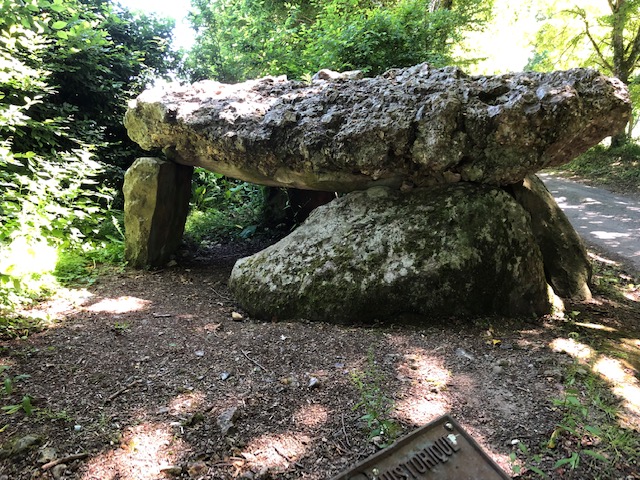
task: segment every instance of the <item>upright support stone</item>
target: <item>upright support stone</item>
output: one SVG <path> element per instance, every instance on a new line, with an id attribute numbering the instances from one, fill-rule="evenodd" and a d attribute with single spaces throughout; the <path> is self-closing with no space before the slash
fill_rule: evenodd
<path id="1" fill-rule="evenodd" d="M 151 157 L 144 157 L 137 159 L 126 172 L 123 191 L 125 196 L 125 228 L 126 234 L 125 255 L 130 265 L 136 267 L 159 266 L 164 264 L 180 244 L 188 211 L 191 188 L 191 180 L 193 168 Z"/>
<path id="2" fill-rule="evenodd" d="M 544 260 L 544 267 L 547 280 L 552 287 L 555 293 L 561 297 L 577 300 L 590 300 L 592 297 L 589 285 L 592 273 L 591 264 L 585 247 L 581 239 L 542 181 L 535 175 L 529 175 L 519 184 L 512 185 L 511 190 L 515 199 L 531 216 L 531 226 Z"/>

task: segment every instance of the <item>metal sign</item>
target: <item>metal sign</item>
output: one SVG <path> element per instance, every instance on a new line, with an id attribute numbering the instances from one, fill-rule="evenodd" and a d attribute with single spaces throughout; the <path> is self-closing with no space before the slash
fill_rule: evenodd
<path id="1" fill-rule="evenodd" d="M 450 416 L 445 415 L 399 440 L 389 447 L 368 458 L 351 469 L 336 476 L 331 480 L 418 480 L 427 479 L 450 480 L 506 480 L 511 479 L 500 468 L 460 426 Z"/>

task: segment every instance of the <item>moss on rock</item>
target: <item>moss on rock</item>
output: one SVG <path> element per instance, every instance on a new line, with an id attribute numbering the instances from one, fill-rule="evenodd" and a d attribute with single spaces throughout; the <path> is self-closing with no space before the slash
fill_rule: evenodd
<path id="1" fill-rule="evenodd" d="M 237 261 L 231 276 L 230 287 L 244 308 L 254 316 L 279 319 L 302 318 L 353 323 L 376 319 L 384 320 L 407 314 L 416 314 L 428 317 L 481 314 L 534 315 L 547 313 L 550 307 L 541 254 L 531 230 L 528 214 L 505 192 L 499 188 L 463 183 L 428 189 L 418 189 L 404 193 L 380 187 L 349 194 L 317 209 L 302 226 L 280 242 L 252 256 Z"/>

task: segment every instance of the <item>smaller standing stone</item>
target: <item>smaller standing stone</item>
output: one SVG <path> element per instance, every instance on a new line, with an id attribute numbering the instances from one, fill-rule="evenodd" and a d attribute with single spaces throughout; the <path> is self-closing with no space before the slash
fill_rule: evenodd
<path id="1" fill-rule="evenodd" d="M 191 192 L 191 180 L 193 168 L 151 157 L 138 158 L 125 174 L 124 188 L 125 202 L 125 226 L 126 234 L 125 255 L 130 265 L 135 267 L 160 266 L 167 262 L 180 244 L 188 211 Z"/>
<path id="2" fill-rule="evenodd" d="M 535 175 L 528 175 L 523 182 L 512 186 L 513 195 L 516 200 L 531 216 L 531 223 L 532 231 L 543 256 L 545 273 L 548 282 L 559 297 L 577 300 L 590 300 L 592 296 L 589 288 L 592 272 L 591 266 L 586 249 L 581 239 L 542 181 Z"/>

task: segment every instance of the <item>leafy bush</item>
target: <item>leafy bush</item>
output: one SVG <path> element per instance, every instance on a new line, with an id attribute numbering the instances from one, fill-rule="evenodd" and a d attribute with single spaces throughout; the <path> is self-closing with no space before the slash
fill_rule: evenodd
<path id="1" fill-rule="evenodd" d="M 233 179 L 228 178 L 220 174 L 197 168 L 194 173 L 192 184 L 192 200 L 191 211 L 187 220 L 185 231 L 187 238 L 198 243 L 205 241 L 218 241 L 224 238 L 233 237 L 247 238 L 255 232 L 261 219 L 264 196 L 263 187 Z"/>
<path id="2" fill-rule="evenodd" d="M 384 1 L 362 0 L 299 0 L 290 2 L 234 0 L 194 0 L 195 14 L 191 20 L 199 33 L 197 45 L 190 53 L 185 66 L 193 79 L 214 78 L 227 82 L 240 81 L 251 77 L 285 74 L 293 78 L 302 78 L 323 68 L 338 70 L 359 69 L 370 75 L 376 75 L 392 67 L 403 67 L 427 61 L 439 66 L 454 62 L 453 49 L 467 31 L 480 28 L 489 18 L 493 2 L 474 0 L 463 0 L 441 8 L 434 7 L 439 3 L 428 0 L 406 0 Z"/>
<path id="3" fill-rule="evenodd" d="M 117 213 L 110 209 L 116 190 L 101 185 L 109 167 L 119 168 L 132 160 L 121 120 L 128 96 L 140 89 L 148 76 L 168 70 L 168 63 L 163 63 L 172 24 L 142 17 L 135 17 L 124 10 L 116 12 L 109 2 L 100 0 L 0 0 L 0 125 L 0 306 L 0 336 L 16 326 L 14 310 L 20 303 L 47 293 L 56 286 L 53 274 L 61 257 L 58 272 L 63 280 L 73 277 L 82 257 L 87 264 L 102 261 L 122 261 L 121 234 L 118 230 Z"/>

